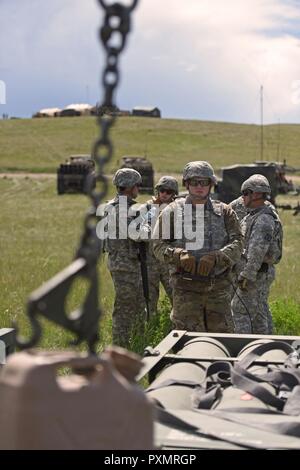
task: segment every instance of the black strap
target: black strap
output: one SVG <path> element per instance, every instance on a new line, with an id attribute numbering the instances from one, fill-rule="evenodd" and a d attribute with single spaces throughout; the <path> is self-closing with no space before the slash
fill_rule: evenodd
<path id="1" fill-rule="evenodd" d="M 300 384 L 300 371 L 296 369 L 295 364 L 291 362 L 291 356 L 295 354 L 295 350 L 289 344 L 279 341 L 274 341 L 259 345 L 239 362 L 233 366 L 229 363 L 225 361 L 219 361 L 211 364 L 207 370 L 205 383 L 195 389 L 192 399 L 195 406 L 199 409 L 209 409 L 221 398 L 223 389 L 232 385 L 247 392 L 267 405 L 281 411 L 291 410 L 292 414 L 299 414 L 300 405 L 295 397 L 298 396 L 296 392 L 292 396 L 291 391 Z M 284 367 L 271 370 L 264 374 L 256 375 L 247 370 L 261 355 L 274 349 L 281 350 L 289 354 Z M 271 385 L 274 389 L 273 393 L 261 385 L 265 383 Z"/>
<path id="2" fill-rule="evenodd" d="M 209 414 L 204 411 L 199 411 L 200 413 L 214 416 L 219 417 L 227 421 L 233 422 L 244 425 L 254 428 L 268 431 L 283 435 L 288 435 L 298 437 L 300 437 L 300 421 L 284 421 L 284 414 L 280 413 L 276 413 L 280 419 L 271 423 L 264 422 L 262 421 L 258 422 L 254 422 L 248 419 L 246 415 L 241 417 L 233 416 L 232 410 L 226 410 L 222 411 L 216 410 L 211 410 Z M 255 412 L 261 414 L 261 410 L 259 409 L 248 408 L 247 410 L 252 416 Z M 269 411 L 264 410 L 265 413 L 270 414 Z"/>
<path id="3" fill-rule="evenodd" d="M 250 448 L 256 448 L 255 446 L 243 445 L 236 442 L 234 438 L 230 439 L 225 438 L 220 436 L 216 433 L 211 433 L 204 430 L 204 429 L 189 423 L 186 421 L 179 418 L 173 414 L 160 407 L 155 407 L 155 420 L 159 423 L 177 430 L 182 431 L 187 433 L 191 433 L 200 437 L 204 437 L 225 442 L 233 443 L 234 444 L 242 449 Z"/>
<path id="4" fill-rule="evenodd" d="M 162 425 L 187 433 L 197 436 L 211 439 L 217 441 L 226 442 L 233 444 L 241 449 L 257 449 L 288 448 L 299 449 L 300 445 L 300 439 L 298 444 L 297 440 L 292 442 L 286 440 L 281 447 L 277 439 L 274 445 L 274 434 L 298 437 L 300 432 L 300 423 L 295 421 L 291 422 L 285 421 L 286 422 L 266 423 L 259 424 L 253 423 L 249 423 L 249 420 L 245 423 L 243 419 L 233 417 L 224 412 L 208 411 L 199 411 L 199 419 L 196 421 L 201 421 L 200 415 L 203 414 L 224 421 L 224 425 L 221 431 L 216 430 L 210 426 L 210 430 L 205 429 L 205 421 L 200 422 L 202 426 L 193 424 L 161 408 L 155 407 L 155 420 Z M 225 422 L 227 421 L 236 423 L 246 427 L 243 433 L 234 433 L 226 432 L 226 427 Z M 246 428 L 256 428 L 268 433 L 260 438 L 258 434 L 256 439 L 248 439 Z M 268 442 L 266 443 L 264 438 L 268 436 Z"/>

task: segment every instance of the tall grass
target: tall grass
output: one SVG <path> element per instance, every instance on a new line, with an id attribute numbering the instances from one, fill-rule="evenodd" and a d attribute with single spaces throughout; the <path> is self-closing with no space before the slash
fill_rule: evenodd
<path id="1" fill-rule="evenodd" d="M 56 178 L 46 179 L 8 177 L 0 180 L 0 190 L 2 202 L 0 209 L 1 224 L 0 237 L 1 256 L 0 271 L 0 327 L 10 327 L 13 319 L 17 321 L 24 335 L 30 335 L 30 326 L 26 318 L 26 299 L 30 293 L 72 261 L 83 226 L 83 217 L 90 203 L 84 195 L 56 195 Z M 141 153 L 145 145 L 145 136 L 147 131 L 155 166 L 162 171 L 180 172 L 184 162 L 190 159 L 211 157 L 213 163 L 225 165 L 248 160 L 255 146 L 253 140 L 249 150 L 243 142 L 250 138 L 255 127 L 220 123 L 206 123 L 195 121 L 185 121 L 123 118 L 115 129 L 116 145 L 119 153 L 136 154 Z M 23 168 L 41 171 L 47 167 L 52 171 L 61 160 L 62 154 L 85 152 L 90 142 L 97 132 L 93 120 L 89 118 L 67 119 L 55 120 L 0 121 L 0 143 L 2 147 L 0 158 L 0 166 L 19 170 Z M 277 334 L 300 334 L 299 320 L 300 291 L 299 287 L 300 271 L 299 249 L 300 229 L 300 215 L 294 217 L 291 212 L 279 210 L 284 227 L 284 250 L 283 259 L 277 267 L 277 277 L 272 287 L 270 297 Z M 170 329 L 169 315 L 170 305 L 162 297 L 160 305 L 160 313 L 146 325 L 143 337 L 133 334 L 130 345 L 133 350 L 142 352 L 145 346 L 157 344 Z M 111 342 L 111 314 L 113 306 L 114 293 L 112 281 L 103 258 L 98 267 L 100 278 L 100 291 L 103 314 L 100 327 L 101 333 L 100 348 Z M 61 348 L 67 345 L 71 336 L 45 321 L 46 328 L 42 346 L 46 348 Z M 68 300 L 69 308 L 80 305 L 86 288 L 81 280 Z M 291 154 L 300 147 L 300 133 L 295 133 L 297 126 L 283 126 L 288 136 L 293 135 Z M 51 153 L 43 139 L 50 140 L 51 145 L 60 149 L 57 153 Z M 295 204 L 295 197 L 280 197 L 278 202 Z M 113 195 L 113 187 L 109 188 L 108 199 Z M 44 144 L 36 146 L 35 138 Z M 33 140 L 28 136 L 33 128 Z"/>
<path id="2" fill-rule="evenodd" d="M 156 172 L 180 172 L 186 162 L 193 160 L 208 160 L 217 168 L 236 163 L 248 163 L 260 158 L 260 127 L 255 125 L 185 120 L 124 117 L 117 120 L 112 132 L 112 136 L 115 148 L 114 158 L 109 167 L 109 172 L 117 168 L 119 159 L 125 155 L 147 155 L 152 162 Z M 0 171 L 8 171 L 55 172 L 58 165 L 71 154 L 90 153 L 92 143 L 99 132 L 94 117 L 75 117 L 73 118 L 58 118 L 7 120 L 0 120 Z M 281 148 L 290 165 L 299 166 L 300 125 L 281 125 Z M 269 125 L 264 127 L 265 137 L 265 159 L 270 160 L 278 160 L 278 125 Z"/>
<path id="3" fill-rule="evenodd" d="M 274 334 L 285 335 L 300 336 L 300 303 L 292 299 L 283 298 L 279 298 L 271 303 L 271 309 L 274 322 Z"/>

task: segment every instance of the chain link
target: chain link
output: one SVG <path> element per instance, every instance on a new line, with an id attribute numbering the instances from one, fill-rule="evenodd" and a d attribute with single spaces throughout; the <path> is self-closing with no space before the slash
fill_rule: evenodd
<path id="1" fill-rule="evenodd" d="M 42 337 L 42 328 L 38 320 L 40 315 L 75 334 L 78 338 L 71 344 L 78 345 L 83 341 L 87 342 L 90 354 L 95 354 L 99 333 L 98 321 L 101 316 L 101 311 L 98 300 L 99 284 L 98 280 L 97 265 L 102 249 L 101 242 L 97 236 L 96 230 L 97 220 L 96 214 L 97 208 L 108 192 L 108 181 L 104 173 L 104 167 L 111 160 L 113 153 L 113 145 L 109 134 L 116 117 L 112 115 L 102 117 L 98 112 L 98 122 L 101 134 L 94 144 L 92 154 L 96 164 L 96 188 L 92 177 L 88 181 L 88 193 L 93 203 L 86 215 L 84 221 L 84 229 L 74 261 L 70 265 L 32 293 L 28 300 L 27 313 L 32 329 L 31 337 L 27 341 L 17 336 L 16 343 L 20 349 L 34 347 Z M 116 3 L 109 5 L 103 0 L 98 1 L 105 11 L 104 24 L 100 30 L 100 37 L 106 52 L 106 62 L 102 80 L 104 91 L 104 97 L 102 107 L 114 110 L 114 94 L 119 81 L 118 58 L 126 43 L 127 35 L 130 30 L 130 14 L 137 4 L 138 0 L 133 1 L 129 7 Z M 89 281 L 89 291 L 79 309 L 68 316 L 65 308 L 66 300 L 73 282 L 77 277 L 83 277 Z"/>
<path id="2" fill-rule="evenodd" d="M 106 62 L 102 77 L 102 84 L 104 88 L 104 95 L 102 105 L 102 109 L 106 108 L 113 110 L 115 106 L 115 92 L 119 83 L 120 75 L 118 65 L 119 56 L 126 44 L 127 36 L 130 31 L 131 21 L 131 13 L 138 4 L 138 0 L 133 0 L 129 6 L 122 5 L 121 3 L 114 3 L 110 5 L 104 0 L 98 0 L 105 13 L 103 26 L 100 29 L 100 37 L 106 53 Z M 104 175 L 104 166 L 111 160 L 113 153 L 113 145 L 110 136 L 110 130 L 116 120 L 116 116 L 98 116 L 98 122 L 100 130 L 100 135 L 94 144 L 92 151 L 92 155 L 97 165 L 96 180 L 96 185 L 94 189 L 90 187 L 88 193 L 93 203 L 95 211 L 100 203 L 106 196 L 108 189 L 107 179 Z"/>

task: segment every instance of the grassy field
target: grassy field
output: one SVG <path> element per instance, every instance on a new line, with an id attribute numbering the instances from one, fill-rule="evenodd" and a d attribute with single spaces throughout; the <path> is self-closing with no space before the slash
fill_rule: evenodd
<path id="1" fill-rule="evenodd" d="M 1 210 L 0 317 L 0 327 L 9 327 L 15 318 L 26 336 L 30 328 L 24 315 L 27 295 L 71 262 L 79 239 L 84 215 L 89 203 L 85 195 L 72 195 L 56 196 L 56 178 L 21 178 L 12 175 L 0 179 L 0 188 L 2 199 Z M 115 130 L 117 155 L 128 154 L 143 154 L 146 141 L 149 154 L 157 171 L 175 173 L 181 170 L 184 163 L 192 159 L 209 158 L 212 163 L 218 166 L 254 160 L 256 127 L 250 126 L 199 122 L 126 118 L 121 120 Z M 96 132 L 94 121 L 88 118 L 75 119 L 0 121 L 0 146 L 1 150 L 0 165 L 2 170 L 39 172 L 54 171 L 59 162 L 70 153 L 87 153 Z M 285 230 L 283 259 L 277 268 L 277 278 L 272 288 L 271 300 L 277 334 L 300 334 L 300 263 L 299 257 L 300 215 L 293 217 L 292 212 L 279 211 Z M 101 278 L 101 297 L 104 314 L 102 322 L 102 345 L 111 341 L 111 314 L 113 302 L 113 286 L 104 260 L 98 265 Z M 158 342 L 169 328 L 168 317 L 169 307 L 162 298 L 160 319 L 149 327 L 143 345 L 134 338 L 131 347 L 140 352 L 145 342 Z M 64 347 L 68 339 L 66 335 L 51 325 L 47 325 L 47 333 L 44 338 L 43 346 L 49 348 Z M 297 126 L 283 126 L 290 138 L 289 142 L 290 156 L 289 163 L 297 165 L 296 153 L 300 143 L 300 133 Z M 73 288 L 67 303 L 69 309 L 78 304 L 83 297 L 86 285 L 81 283 Z M 281 197 L 282 202 L 295 204 L 297 198 Z M 117 167 L 115 159 L 111 167 Z M 51 142 L 53 153 L 49 151 Z M 59 122 L 64 130 L 60 129 Z"/>
<path id="2" fill-rule="evenodd" d="M 256 125 L 249 125 L 213 122 L 145 118 L 123 117 L 118 120 L 112 134 L 115 145 L 115 157 L 108 171 L 118 168 L 118 160 L 125 155 L 147 155 L 151 160 L 157 172 L 181 172 L 183 165 L 192 160 L 209 160 L 216 168 L 233 163 L 248 163 L 260 158 L 260 128 Z M 0 171 L 55 172 L 58 165 L 70 154 L 89 153 L 93 142 L 98 132 L 94 117 L 75 118 L 37 119 L 29 119 L 0 121 Z M 281 158 L 285 157 L 290 165 L 299 166 L 300 132 L 300 125 L 281 125 Z M 265 159 L 278 160 L 278 125 L 265 126 Z"/>

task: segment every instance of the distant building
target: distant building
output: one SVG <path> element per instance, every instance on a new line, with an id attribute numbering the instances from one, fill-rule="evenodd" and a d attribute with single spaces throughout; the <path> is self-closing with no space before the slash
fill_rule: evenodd
<path id="1" fill-rule="evenodd" d="M 159 118 L 161 117 L 161 111 L 156 107 L 139 107 L 139 106 L 133 108 L 132 113 L 133 116 L 154 117 Z"/>
<path id="2" fill-rule="evenodd" d="M 57 108 L 45 108 L 47 109 L 42 109 L 33 115 L 33 118 L 50 117 L 56 117 L 60 115 L 61 109 Z"/>
<path id="3" fill-rule="evenodd" d="M 109 107 L 109 106 L 104 105 L 96 104 L 96 106 L 93 106 L 91 110 L 91 114 L 94 115 L 102 116 L 106 115 L 119 117 L 126 116 L 130 116 L 131 114 L 129 110 L 122 110 L 118 108 L 118 107 L 114 105 Z"/>
<path id="4" fill-rule="evenodd" d="M 59 113 L 60 117 L 75 116 L 88 116 L 92 114 L 92 110 L 93 108 L 91 105 L 87 104 L 71 104 L 66 107 Z"/>

